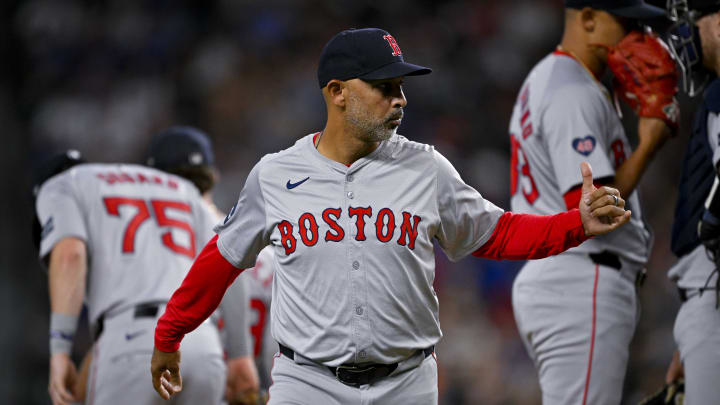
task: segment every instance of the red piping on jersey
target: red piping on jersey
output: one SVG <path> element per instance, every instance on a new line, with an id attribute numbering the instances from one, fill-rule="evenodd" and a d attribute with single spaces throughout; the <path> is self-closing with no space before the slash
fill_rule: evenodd
<path id="1" fill-rule="evenodd" d="M 577 246 L 589 238 L 585 233 L 578 208 L 554 215 L 541 216 L 537 215 L 506 212 L 501 216 L 491 236 L 486 243 L 473 253 L 473 256 L 499 260 L 526 260 L 543 258 L 560 253 Z"/>
<path id="2" fill-rule="evenodd" d="M 563 50 L 557 49 L 552 53 L 555 55 L 561 55 L 569 57 L 573 59 L 577 60 L 573 55 Z"/>
<path id="3" fill-rule="evenodd" d="M 564 56 L 569 57 L 574 60 L 578 63 L 584 68 L 590 72 L 593 77 L 597 80 L 599 80 L 595 74 L 595 73 L 588 69 L 584 63 L 576 58 L 574 55 L 564 50 L 558 49 L 557 49 L 551 54 L 556 55 L 560 55 Z"/>
<path id="4" fill-rule="evenodd" d="M 217 308 L 227 289 L 235 279 L 244 269 L 237 269 L 222 256 L 217 247 L 218 236 L 215 235 L 198 256 L 181 285 L 173 294 L 167 305 L 164 313 L 158 321 L 155 331 L 155 346 L 161 351 L 170 353 L 178 350 L 183 336 L 196 328 Z"/>
<path id="5" fill-rule="evenodd" d="M 591 374 L 593 358 L 595 338 L 596 332 L 596 302 L 598 283 L 599 269 L 599 265 L 596 264 L 595 270 L 594 283 L 593 295 L 592 308 L 592 325 L 591 340 L 588 366 L 583 398 L 582 405 L 586 405 L 587 397 L 589 386 Z"/>

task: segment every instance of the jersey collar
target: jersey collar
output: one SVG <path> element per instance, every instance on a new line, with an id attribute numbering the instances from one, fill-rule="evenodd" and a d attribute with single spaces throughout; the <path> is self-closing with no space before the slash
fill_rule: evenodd
<path id="1" fill-rule="evenodd" d="M 338 171 L 344 173 L 349 173 L 355 171 L 361 167 L 376 159 L 381 155 L 385 154 L 385 151 L 388 147 L 388 143 L 398 136 L 397 134 L 393 134 L 392 138 L 381 142 L 376 149 L 366 156 L 359 159 L 349 166 L 346 165 L 328 158 L 320 153 L 315 147 L 315 142 L 320 133 L 318 132 L 309 135 L 305 137 L 305 141 L 306 150 L 312 157 Z"/>
<path id="2" fill-rule="evenodd" d="M 556 49 L 552 54 L 555 55 L 559 55 L 568 57 L 572 59 L 584 69 L 590 77 L 596 84 L 611 104 L 613 104 L 612 99 L 607 89 L 593 72 L 578 58 L 571 52 L 565 49 L 559 44 Z M 618 107 L 615 108 L 619 111 Z"/>

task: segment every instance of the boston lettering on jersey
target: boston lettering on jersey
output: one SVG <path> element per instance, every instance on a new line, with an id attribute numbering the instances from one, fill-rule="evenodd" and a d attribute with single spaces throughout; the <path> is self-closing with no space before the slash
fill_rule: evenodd
<path id="1" fill-rule="evenodd" d="M 382 208 L 378 212 L 374 222 L 375 236 L 380 242 L 389 243 L 398 232 L 397 244 L 414 250 L 418 231 L 418 226 L 422 218 L 416 215 L 403 211 L 401 223 L 397 231 L 396 215 L 390 208 Z M 285 250 L 286 255 L 292 254 L 296 249 L 298 237 L 306 247 L 315 246 L 318 242 L 320 235 L 320 229 L 318 225 L 318 221 L 313 214 L 305 212 L 300 216 L 297 223 L 299 229 L 295 230 L 293 225 L 287 220 L 281 221 L 277 226 L 281 236 L 281 243 Z M 343 240 L 346 234 L 345 230 L 338 222 L 342 215 L 342 208 L 327 208 L 322 213 L 322 221 L 330 228 L 325 231 L 324 242 L 339 242 Z M 348 212 L 349 217 L 355 220 L 356 233 L 355 240 L 360 241 L 367 240 L 366 231 L 366 218 L 371 219 L 373 215 L 372 207 L 367 207 L 349 207 Z"/>

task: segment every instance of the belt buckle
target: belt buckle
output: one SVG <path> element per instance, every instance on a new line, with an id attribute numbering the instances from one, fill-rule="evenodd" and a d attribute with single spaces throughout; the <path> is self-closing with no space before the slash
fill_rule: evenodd
<path id="1" fill-rule="evenodd" d="M 359 380 L 361 376 L 365 373 L 374 369 L 376 367 L 372 366 L 362 368 L 357 366 L 343 365 L 339 365 L 336 369 L 335 375 L 337 380 L 344 384 L 355 388 L 359 388 L 363 384 Z"/>

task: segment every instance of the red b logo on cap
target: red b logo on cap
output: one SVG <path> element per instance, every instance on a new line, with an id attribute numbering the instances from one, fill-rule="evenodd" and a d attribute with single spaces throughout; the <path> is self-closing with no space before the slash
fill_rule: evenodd
<path id="1" fill-rule="evenodd" d="M 393 50 L 393 54 L 391 55 L 395 56 L 402 55 L 402 52 L 396 41 L 393 36 L 389 35 L 384 35 L 383 37 L 389 44 Z"/>

